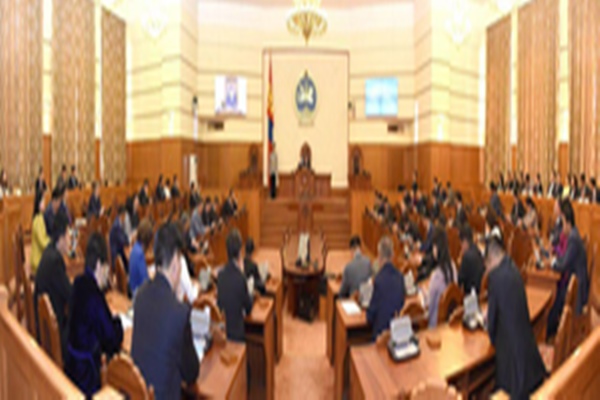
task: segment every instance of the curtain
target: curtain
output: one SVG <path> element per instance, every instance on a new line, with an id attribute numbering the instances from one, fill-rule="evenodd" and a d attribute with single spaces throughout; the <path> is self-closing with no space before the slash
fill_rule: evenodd
<path id="1" fill-rule="evenodd" d="M 52 46 L 53 68 L 53 121 L 52 144 L 52 168 L 54 177 L 59 177 L 61 164 L 77 166 L 80 182 L 91 182 L 95 177 L 94 117 L 95 74 L 94 3 L 90 0 L 53 0 L 53 35 Z"/>
<path id="2" fill-rule="evenodd" d="M 102 142 L 103 179 L 113 182 L 125 182 L 126 176 L 126 131 L 125 127 L 126 121 L 126 67 L 125 63 L 126 51 L 126 27 L 125 22 L 109 11 L 103 8 L 102 15 Z"/>
<path id="3" fill-rule="evenodd" d="M 499 172 L 507 170 L 509 166 L 510 154 L 510 85 L 511 53 L 510 49 L 511 41 L 511 19 L 509 15 L 490 26 L 487 30 L 486 90 L 486 117 L 485 174 L 487 183 L 496 178 Z"/>
<path id="4" fill-rule="evenodd" d="M 42 165 L 42 65 L 43 60 L 42 49 L 42 0 L 0 0 L 0 169 L 6 169 L 10 186 L 27 192 L 32 191 L 38 168 Z"/>
<path id="5" fill-rule="evenodd" d="M 517 66 L 518 80 L 518 136 L 517 165 L 520 170 L 533 174 L 540 173 L 543 181 L 547 183 L 553 170 L 557 167 L 556 146 L 558 43 L 558 16 L 559 4 L 558 0 L 535 0 L 521 7 L 518 13 L 518 62 Z"/>
<path id="6" fill-rule="evenodd" d="M 597 154 L 600 150 L 599 114 L 600 110 L 600 61 L 600 48 L 600 2 L 596 0 L 579 0 L 570 2 L 570 41 L 570 83 L 571 87 L 570 108 L 570 144 L 569 148 L 570 170 L 574 173 L 585 172 L 590 175 L 598 176 L 600 172 L 600 158 Z"/>

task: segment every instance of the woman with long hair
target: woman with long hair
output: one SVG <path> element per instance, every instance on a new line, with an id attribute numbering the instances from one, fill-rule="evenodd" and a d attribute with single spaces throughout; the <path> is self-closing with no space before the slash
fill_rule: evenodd
<path id="1" fill-rule="evenodd" d="M 34 207 L 32 227 L 32 236 L 30 264 L 31 264 L 31 275 L 34 276 L 36 272 L 42 256 L 42 254 L 50 241 L 45 224 L 44 215 L 45 205 L 44 192 L 38 192 L 34 201 Z"/>
<path id="2" fill-rule="evenodd" d="M 429 290 L 429 328 L 437 326 L 439 302 L 443 293 L 449 284 L 457 281 L 457 274 L 450 255 L 447 235 L 445 230 L 442 226 L 437 226 L 434 231 L 433 236 L 433 254 L 435 265 L 430 281 Z"/>

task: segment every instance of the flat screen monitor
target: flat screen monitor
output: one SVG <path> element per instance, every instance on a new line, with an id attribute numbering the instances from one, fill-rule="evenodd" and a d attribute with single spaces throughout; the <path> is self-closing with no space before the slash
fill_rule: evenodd
<path id="1" fill-rule="evenodd" d="M 365 85 L 365 115 L 368 117 L 394 117 L 398 115 L 398 79 L 393 77 L 386 77 L 382 78 L 375 78 L 367 79 Z"/>
<path id="2" fill-rule="evenodd" d="M 246 78 L 237 76 L 227 76 L 221 75 L 215 77 L 215 114 L 220 115 L 246 115 L 247 111 L 247 83 Z"/>

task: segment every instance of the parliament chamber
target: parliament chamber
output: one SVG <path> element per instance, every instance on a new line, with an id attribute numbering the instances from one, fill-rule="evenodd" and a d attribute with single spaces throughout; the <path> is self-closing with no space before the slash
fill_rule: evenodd
<path id="1" fill-rule="evenodd" d="M 600 191 L 595 182 L 600 175 L 600 69 L 598 59 L 600 4 L 597 0 L 1 0 L 0 5 L 0 399 L 509 399 L 597 399 L 600 392 Z"/>

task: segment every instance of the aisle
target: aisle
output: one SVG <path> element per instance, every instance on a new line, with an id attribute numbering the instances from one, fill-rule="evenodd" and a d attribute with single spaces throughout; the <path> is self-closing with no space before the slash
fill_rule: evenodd
<path id="1" fill-rule="evenodd" d="M 301 320 L 293 318 L 285 312 L 284 316 L 283 355 L 275 370 L 275 399 L 296 399 L 300 400 L 315 399 L 331 399 L 333 395 L 333 369 L 327 361 L 325 344 L 326 326 L 324 321 L 316 320 L 312 323 L 308 323 Z"/>

